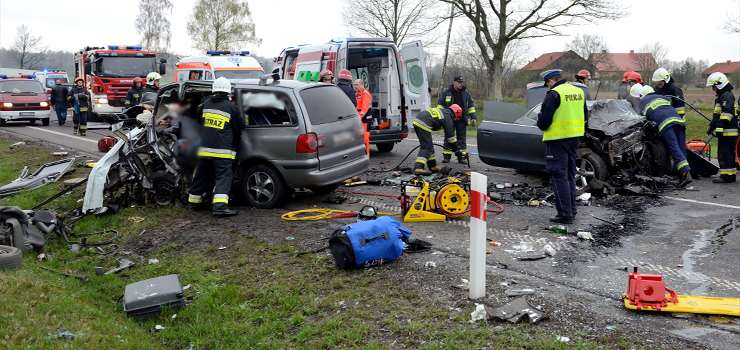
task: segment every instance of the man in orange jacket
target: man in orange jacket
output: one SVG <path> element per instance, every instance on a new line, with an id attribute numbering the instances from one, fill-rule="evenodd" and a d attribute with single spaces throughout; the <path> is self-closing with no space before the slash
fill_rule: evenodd
<path id="1" fill-rule="evenodd" d="M 372 102 L 372 97 L 369 91 L 364 87 L 364 83 L 361 79 L 357 79 L 354 83 L 354 88 L 356 92 L 356 97 L 357 103 L 356 107 L 359 114 L 365 130 L 364 136 L 364 140 L 366 145 L 367 153 L 369 156 L 369 132 L 368 125 L 372 120 L 372 116 L 367 114 Z"/>

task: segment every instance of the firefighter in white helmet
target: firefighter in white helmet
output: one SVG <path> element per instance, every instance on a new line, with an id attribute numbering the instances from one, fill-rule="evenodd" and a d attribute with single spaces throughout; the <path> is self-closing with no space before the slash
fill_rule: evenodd
<path id="1" fill-rule="evenodd" d="M 203 128 L 201 144 L 197 154 L 199 159 L 198 164 L 189 192 L 189 205 L 191 209 L 196 210 L 203 209 L 204 194 L 211 193 L 209 186 L 209 180 L 215 180 L 215 188 L 213 192 L 212 206 L 213 214 L 218 217 L 235 216 L 237 212 L 228 208 L 229 194 L 233 177 L 233 165 L 239 145 L 241 132 L 246 126 L 246 120 L 235 105 L 230 102 L 231 84 L 226 78 L 220 77 L 213 82 L 212 88 L 213 96 L 202 103 L 198 108 L 196 114 L 202 117 Z"/>
<path id="2" fill-rule="evenodd" d="M 713 114 L 713 118 L 707 131 L 707 134 L 714 134 L 718 140 L 718 158 L 720 169 L 720 177 L 712 180 L 716 183 L 730 183 L 736 181 L 736 162 L 735 153 L 738 134 L 738 120 L 734 96 L 732 92 L 733 88 L 726 76 L 722 73 L 716 72 L 710 75 L 707 80 L 707 87 L 712 87 L 716 94 L 714 109 Z"/>
<path id="3" fill-rule="evenodd" d="M 654 73 L 652 79 L 657 85 L 653 88 L 656 94 L 666 96 L 674 96 L 680 99 L 670 97 L 671 105 L 676 111 L 682 119 L 684 118 L 685 108 L 683 93 L 679 86 L 675 83 L 675 79 L 671 78 L 671 73 L 664 68 L 658 68 Z"/>

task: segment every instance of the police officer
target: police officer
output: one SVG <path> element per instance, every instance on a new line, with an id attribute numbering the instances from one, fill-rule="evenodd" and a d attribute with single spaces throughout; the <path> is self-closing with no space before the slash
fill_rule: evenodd
<path id="1" fill-rule="evenodd" d="M 707 87 L 711 86 L 716 94 L 713 117 L 706 134 L 714 134 L 718 140 L 718 158 L 720 169 L 720 177 L 712 180 L 716 183 L 730 183 L 736 181 L 736 162 L 735 153 L 738 134 L 738 118 L 736 114 L 735 101 L 734 95 L 731 91 L 733 88 L 724 73 L 716 72 L 710 75 L 707 80 Z"/>
<path id="2" fill-rule="evenodd" d="M 215 188 L 212 203 L 213 215 L 220 217 L 235 216 L 237 212 L 228 208 L 229 194 L 233 176 L 233 163 L 236 157 L 241 133 L 246 126 L 246 121 L 236 106 L 230 102 L 231 84 L 226 78 L 220 77 L 213 82 L 212 88 L 213 96 L 198 107 L 196 115 L 202 116 L 203 127 L 201 144 L 197 154 L 199 159 L 198 164 L 189 193 L 189 205 L 191 209 L 196 210 L 202 209 L 203 194 L 210 191 L 206 188 L 209 180 L 215 179 Z"/>
<path id="3" fill-rule="evenodd" d="M 687 160 L 687 150 L 685 140 L 685 124 L 683 119 L 673 107 L 668 99 L 658 94 L 649 86 L 644 86 L 640 84 L 636 84 L 631 87 L 630 92 L 631 96 L 639 99 L 639 108 L 644 116 L 649 120 L 657 123 L 659 132 L 669 150 L 674 163 L 674 167 L 681 176 L 677 187 L 684 187 L 693 181 L 690 172 L 690 167 Z"/>
<path id="4" fill-rule="evenodd" d="M 584 135 L 588 110 L 586 106 L 583 90 L 569 83 L 561 77 L 561 69 L 553 69 L 541 73 L 540 75 L 550 89 L 545 96 L 537 121 L 537 126 L 544 131 L 543 140 L 546 145 L 546 171 L 550 178 L 550 183 L 554 194 L 557 213 L 555 217 L 549 218 L 552 223 L 571 224 L 577 213 L 575 203 L 576 193 L 575 176 L 577 171 L 576 164 L 577 150 L 580 144 L 580 137 Z"/>
<path id="5" fill-rule="evenodd" d="M 67 99 L 69 91 L 68 88 L 62 85 L 61 80 L 57 80 L 55 85 L 52 89 L 51 94 L 51 102 L 55 110 L 58 120 L 58 125 L 64 126 L 66 121 L 68 104 Z"/>
<path id="6" fill-rule="evenodd" d="M 415 167 L 414 174 L 419 175 L 428 175 L 432 172 L 439 172 L 441 169 L 437 166 L 431 132 L 443 129 L 445 136 L 445 145 L 449 145 L 450 149 L 455 152 L 458 158 L 462 157 L 462 152 L 459 148 L 455 134 L 455 120 L 462 118 L 463 112 L 459 105 L 454 104 L 447 108 L 433 108 L 419 113 L 413 123 L 414 129 L 420 144 L 419 152 L 415 162 Z M 425 165 L 429 166 L 430 171 L 424 171 Z"/>
<path id="7" fill-rule="evenodd" d="M 130 88 L 125 99 L 125 104 L 126 108 L 135 106 L 139 104 L 142 96 L 142 80 L 140 77 L 136 77 L 133 81 L 132 88 Z"/>
<path id="8" fill-rule="evenodd" d="M 466 141 L 467 130 L 466 129 L 467 124 L 475 125 L 477 116 L 473 101 L 471 95 L 467 90 L 462 76 L 455 76 L 452 84 L 439 96 L 437 108 L 448 108 L 455 103 L 462 109 L 462 117 L 455 120 L 454 126 L 455 126 L 458 148 L 462 152 L 458 156 L 458 162 L 463 164 L 468 161 L 465 159 L 467 146 Z M 443 153 L 443 159 L 442 163 L 447 163 L 450 161 L 453 151 L 449 145 L 445 143 Z"/>
<path id="9" fill-rule="evenodd" d="M 80 136 L 86 136 L 88 111 L 90 98 L 90 93 L 84 86 L 84 82 L 83 78 L 79 77 L 75 79 L 75 86 L 72 88 L 67 97 L 68 102 L 74 106 L 73 121 L 73 134 L 77 135 L 79 128 Z"/>
<path id="10" fill-rule="evenodd" d="M 679 98 L 670 98 L 671 105 L 683 120 L 685 112 L 685 106 L 683 93 L 679 86 L 675 84 L 675 80 L 671 76 L 671 74 L 664 68 L 659 68 L 654 73 L 652 79 L 657 84 L 654 88 L 655 93 L 664 96 L 675 96 Z"/>

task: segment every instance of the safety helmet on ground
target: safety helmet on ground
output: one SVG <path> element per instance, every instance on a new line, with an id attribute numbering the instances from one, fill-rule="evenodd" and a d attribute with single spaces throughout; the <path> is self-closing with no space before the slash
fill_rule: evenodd
<path id="1" fill-rule="evenodd" d="M 351 74 L 349 70 L 344 69 L 339 72 L 339 73 L 337 77 L 338 81 L 348 85 L 352 85 L 352 78 Z"/>
<path id="2" fill-rule="evenodd" d="M 627 81 L 631 73 L 635 73 L 634 72 L 630 70 L 631 71 L 626 71 L 623 75 L 623 81 Z"/>
<path id="3" fill-rule="evenodd" d="M 141 78 L 139 77 L 135 77 L 133 81 L 133 85 L 135 86 L 137 82 L 141 84 L 143 84 L 143 82 Z"/>
<path id="4" fill-rule="evenodd" d="M 84 79 L 81 77 L 77 77 L 75 80 L 75 84 L 79 81 L 83 81 L 84 84 Z"/>
<path id="5" fill-rule="evenodd" d="M 458 118 L 462 116 L 462 110 L 460 106 L 456 104 L 452 104 L 449 108 L 453 111 L 456 118 Z"/>
<path id="6" fill-rule="evenodd" d="M 717 86 L 718 89 L 723 89 L 729 82 L 729 81 L 725 74 L 724 74 L 720 72 L 717 72 L 713 73 L 708 77 L 706 86 L 708 87 L 713 86 Z"/>
<path id="7" fill-rule="evenodd" d="M 628 81 L 632 80 L 638 82 L 636 83 L 642 84 L 641 74 L 635 72 L 631 72 L 627 79 Z"/>
<path id="8" fill-rule="evenodd" d="M 146 84 L 149 85 L 153 85 L 156 80 L 160 80 L 161 78 L 160 74 L 156 72 L 152 72 L 148 74 L 146 78 Z"/>
<path id="9" fill-rule="evenodd" d="M 580 70 L 576 75 L 576 77 L 589 78 L 591 77 L 591 75 L 589 71 L 585 70 Z"/>
<path id="10" fill-rule="evenodd" d="M 227 78 L 223 77 L 220 77 L 214 81 L 212 85 L 212 92 L 215 93 L 222 92 L 227 93 L 231 93 L 231 84 Z"/>
<path id="11" fill-rule="evenodd" d="M 671 78 L 671 74 L 664 68 L 658 68 L 654 73 L 652 77 L 652 80 L 656 82 L 659 81 L 664 81 L 667 83 L 669 82 Z"/>
<path id="12" fill-rule="evenodd" d="M 331 70 L 326 69 L 326 70 L 321 71 L 319 77 L 319 82 L 322 82 L 324 77 L 327 76 L 331 76 L 329 77 L 333 78 L 333 74 Z"/>

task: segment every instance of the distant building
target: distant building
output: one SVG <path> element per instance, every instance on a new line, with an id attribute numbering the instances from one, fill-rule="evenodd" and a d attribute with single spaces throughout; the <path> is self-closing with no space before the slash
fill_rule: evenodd
<path id="1" fill-rule="evenodd" d="M 594 68 L 591 64 L 572 50 L 562 52 L 558 52 L 546 53 L 541 55 L 530 62 L 520 70 L 525 71 L 532 72 L 531 80 L 540 80 L 538 74 L 543 71 L 550 69 L 563 69 L 563 77 L 569 80 L 574 80 L 574 75 L 579 71 L 583 69 L 589 70 L 593 74 Z"/>
<path id="2" fill-rule="evenodd" d="M 610 53 L 603 51 L 600 53 L 591 53 L 588 60 L 594 63 L 596 67 L 596 72 L 595 76 L 600 79 L 621 80 L 623 73 L 631 70 L 640 73 L 645 78 L 647 73 L 650 77 L 654 71 L 658 66 L 652 54 L 653 53 L 635 53 L 633 49 L 628 53 Z"/>
<path id="3" fill-rule="evenodd" d="M 733 62 L 729 60 L 725 61 L 727 62 L 716 63 L 711 66 L 702 72 L 701 75 L 703 79 L 707 79 L 712 73 L 717 72 L 721 72 L 730 77 L 731 81 L 733 80 L 732 77 L 740 77 L 740 61 Z"/>

